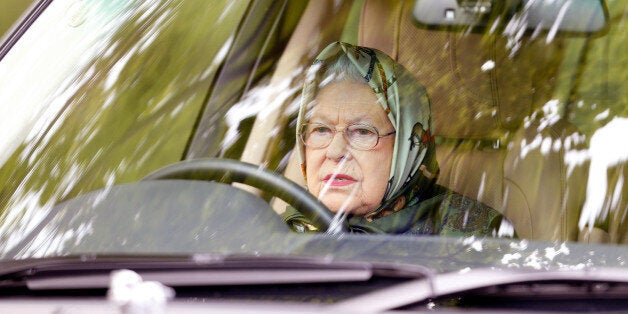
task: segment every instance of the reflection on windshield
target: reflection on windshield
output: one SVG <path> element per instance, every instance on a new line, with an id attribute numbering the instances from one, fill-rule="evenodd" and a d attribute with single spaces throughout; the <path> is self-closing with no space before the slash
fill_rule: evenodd
<path id="1" fill-rule="evenodd" d="M 615 219 L 622 221 L 626 220 L 625 213 L 625 208 L 622 212 L 617 210 L 619 204 L 625 196 L 624 190 L 624 177 L 622 172 L 615 180 L 610 180 L 614 185 L 609 185 L 608 170 L 613 168 L 618 165 L 623 168 L 622 162 L 628 161 L 628 145 L 616 145 L 623 141 L 623 134 L 627 134 L 628 130 L 628 119 L 616 117 L 607 124 L 596 131 L 591 138 L 591 144 L 587 152 L 591 162 L 589 170 L 589 177 L 587 188 L 586 201 L 583 208 L 583 212 L 580 218 L 579 225 L 582 230 L 586 226 L 590 227 L 595 225 L 597 219 L 604 220 L 611 215 L 616 216 Z"/>
<path id="2" fill-rule="evenodd" d="M 487 25 L 423 25 L 409 14 L 415 1 L 404 1 L 376 12 L 339 0 L 330 9 L 302 4 L 275 4 L 267 10 L 244 1 L 217 1 L 210 6 L 178 1 L 56 1 L 52 3 L 0 63 L 0 183 L 0 251 L 10 250 L 41 222 L 55 204 L 101 188 L 104 196 L 111 186 L 133 182 L 166 165 L 188 158 L 222 157 L 244 160 L 282 173 L 309 190 L 337 213 L 338 220 L 351 220 L 356 231 L 434 234 L 469 237 L 464 228 L 472 226 L 488 236 L 508 234 L 531 240 L 624 243 L 628 241 L 626 171 L 628 156 L 622 136 L 628 132 L 626 4 L 623 0 L 591 1 L 602 5 L 606 26 L 592 30 L 563 30 L 569 24 L 588 20 L 575 1 L 560 1 L 551 20 L 533 20 L 533 13 L 489 16 Z M 374 80 L 374 99 L 361 100 L 378 105 L 351 110 L 350 103 L 361 98 L 355 85 L 335 93 L 348 98 L 330 114 L 315 95 L 301 103 L 303 82 L 308 80 L 306 69 L 329 43 L 341 40 L 350 44 L 374 48 L 389 56 L 423 87 L 396 95 L 386 66 L 370 70 L 368 61 L 360 74 Z M 457 211 L 424 216 L 426 200 L 441 195 Z M 93 226 L 86 222 L 59 238 L 64 243 L 89 233 Z M 412 103 L 412 122 L 398 118 L 393 101 Z M 426 194 L 418 186 L 419 177 L 444 189 Z M 294 211 L 287 214 L 303 223 L 298 230 L 317 230 Z M 368 175 L 377 175 L 371 188 L 348 189 L 355 182 L 368 185 Z M 363 108 L 381 109 L 361 122 L 354 115 L 373 112 Z M 380 12 L 397 27 L 375 21 Z M 561 247 L 541 256 L 567 255 Z M 391 154 L 371 155 L 386 144 Z M 477 208 L 478 216 L 468 215 L 467 207 Z M 335 158 L 338 162 L 330 167 L 326 158 Z M 485 247 L 472 241 L 473 250 Z M 430 110 L 418 110 L 429 101 Z"/>

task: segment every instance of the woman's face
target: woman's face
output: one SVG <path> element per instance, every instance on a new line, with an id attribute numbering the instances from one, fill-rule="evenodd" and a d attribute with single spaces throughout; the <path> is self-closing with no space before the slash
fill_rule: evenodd
<path id="1" fill-rule="evenodd" d="M 380 138 L 376 146 L 369 150 L 357 150 L 349 146 L 342 132 L 348 125 L 363 124 L 375 127 L 381 136 L 395 130 L 379 103 L 375 94 L 367 84 L 351 82 L 330 83 L 321 89 L 316 97 L 309 123 L 322 123 L 337 130 L 328 147 L 318 148 L 305 147 L 307 186 L 311 193 L 318 198 L 335 213 L 341 209 L 353 214 L 363 215 L 376 208 L 381 202 L 385 192 L 389 176 L 392 159 L 395 134 Z"/>

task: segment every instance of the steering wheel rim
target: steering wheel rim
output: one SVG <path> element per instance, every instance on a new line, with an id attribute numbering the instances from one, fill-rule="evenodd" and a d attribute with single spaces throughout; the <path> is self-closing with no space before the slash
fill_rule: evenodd
<path id="1" fill-rule="evenodd" d="M 143 178 L 144 180 L 182 179 L 208 181 L 217 181 L 223 183 L 242 183 L 257 188 L 283 200 L 294 207 L 311 221 L 320 231 L 328 231 L 334 220 L 334 214 L 323 204 L 310 193 L 299 185 L 274 172 L 259 167 L 259 166 L 231 159 L 222 159 L 208 158 L 183 161 L 169 165 L 154 172 Z M 340 228 L 344 231 L 349 231 L 346 220 Z"/>

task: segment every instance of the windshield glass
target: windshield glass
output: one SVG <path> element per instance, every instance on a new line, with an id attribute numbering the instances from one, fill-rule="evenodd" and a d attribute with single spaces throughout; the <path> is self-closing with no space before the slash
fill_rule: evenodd
<path id="1" fill-rule="evenodd" d="M 627 40 L 628 6 L 622 0 L 555 1 L 457 1 L 443 8 L 440 1 L 412 0 L 381 3 L 374 1 L 213 1 L 211 6 L 192 1 L 55 0 L 38 7 L 41 13 L 24 26 L 19 40 L 5 43 L 0 51 L 0 256 L 6 259 L 73 254 L 100 250 L 83 240 L 114 231 L 115 219 L 135 219 L 125 229 L 167 226 L 168 233 L 217 240 L 210 229 L 189 225 L 206 220 L 232 192 L 206 193 L 205 188 L 178 183 L 145 192 L 142 178 L 177 162 L 204 159 L 237 160 L 275 173 L 304 188 L 324 205 L 324 213 L 310 208 L 306 194 L 291 193 L 289 205 L 275 193 L 243 188 L 270 203 L 244 200 L 223 206 L 263 207 L 285 225 L 261 218 L 273 234 L 320 232 L 388 233 L 406 237 L 436 236 L 475 243 L 473 239 L 484 238 L 625 245 L 628 241 L 628 192 L 625 181 L 628 148 L 623 139 L 628 132 Z M 141 246 L 128 237 L 113 238 L 119 245 L 102 251 L 131 253 Z M 263 248 L 247 242 L 262 236 L 256 232 L 225 245 L 245 251 Z M 115 215 L 124 206 L 111 200 L 118 192 L 132 200 L 134 191 L 146 199 Z M 244 210 L 228 222 L 254 228 L 257 215 Z M 167 201 L 172 197 L 199 211 L 190 216 Z M 203 169 L 184 170 L 185 176 L 159 173 L 159 179 L 184 179 Z M 152 246 L 143 249 L 163 254 L 174 253 L 177 246 Z M 176 218 L 153 217 L 166 202 Z M 179 198 L 187 188 L 207 198 Z M 239 182 L 256 181 L 248 171 Z M 287 245 L 277 235 L 274 246 Z M 188 217 L 173 229 L 177 217 Z M 77 201 L 95 208 L 86 211 Z M 272 185 L 265 181 L 258 188 Z"/>

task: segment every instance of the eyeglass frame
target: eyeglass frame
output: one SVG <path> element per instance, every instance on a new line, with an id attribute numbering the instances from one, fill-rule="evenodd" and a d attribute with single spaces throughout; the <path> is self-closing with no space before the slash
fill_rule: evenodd
<path id="1" fill-rule="evenodd" d="M 374 126 L 366 124 L 357 123 L 348 125 L 344 129 L 340 130 L 336 128 L 323 123 L 315 122 L 313 123 L 305 123 L 301 125 L 301 129 L 299 131 L 299 138 L 306 147 L 310 147 L 314 149 L 320 149 L 328 147 L 331 143 L 338 132 L 342 132 L 344 139 L 349 146 L 354 149 L 362 151 L 366 151 L 374 149 L 379 143 L 379 139 L 385 137 L 395 134 L 396 130 L 380 135 L 379 130 Z M 347 133 L 349 129 L 354 126 L 363 126 L 369 129 L 374 130 L 377 137 L 375 144 L 371 147 L 366 148 L 356 147 L 352 142 L 349 137 Z M 329 140 L 327 144 L 320 146 L 314 146 L 308 145 L 306 139 L 304 138 L 306 134 L 305 129 L 310 125 L 320 125 L 328 128 L 332 131 L 332 135 Z"/>

